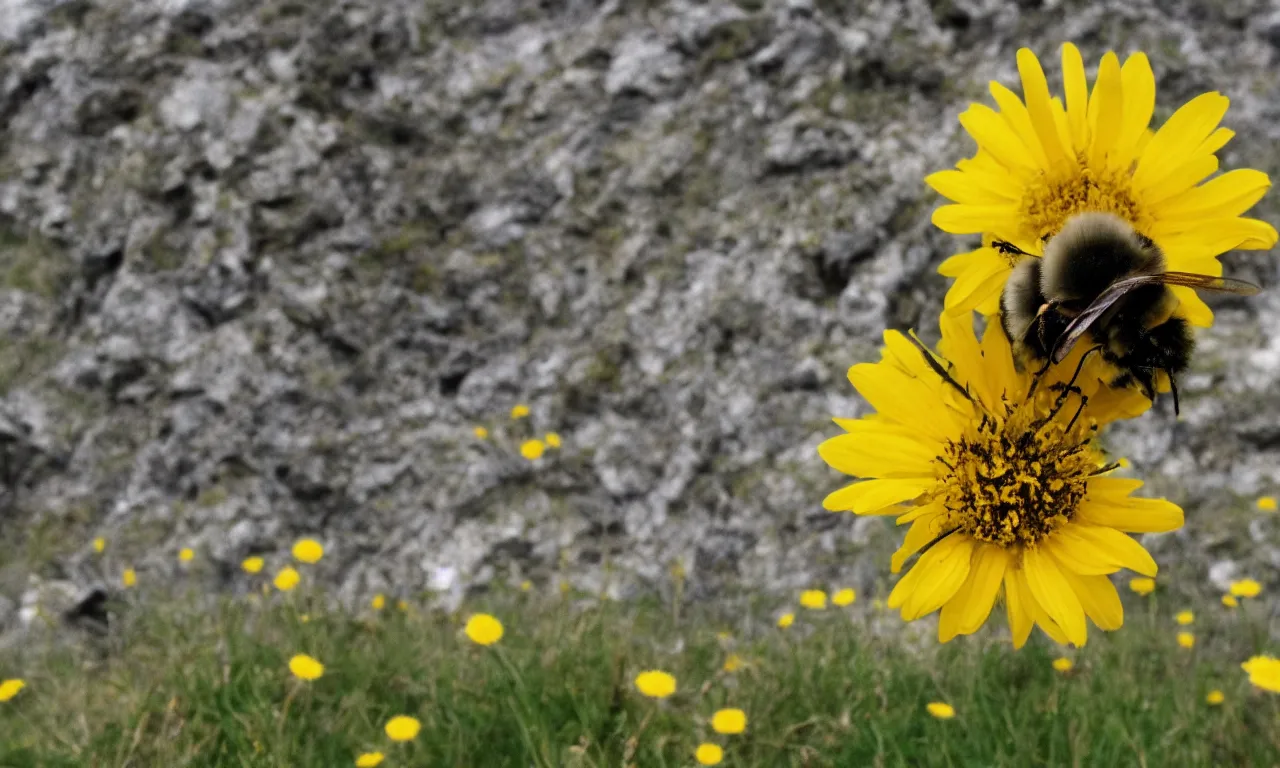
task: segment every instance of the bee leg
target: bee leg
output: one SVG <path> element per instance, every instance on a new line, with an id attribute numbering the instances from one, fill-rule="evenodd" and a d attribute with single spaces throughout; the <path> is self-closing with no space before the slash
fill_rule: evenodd
<path id="1" fill-rule="evenodd" d="M 1180 407 L 1179 396 L 1175 378 L 1171 372 L 1168 372 L 1169 381 L 1174 404 L 1175 416 L 1180 415 Z"/>

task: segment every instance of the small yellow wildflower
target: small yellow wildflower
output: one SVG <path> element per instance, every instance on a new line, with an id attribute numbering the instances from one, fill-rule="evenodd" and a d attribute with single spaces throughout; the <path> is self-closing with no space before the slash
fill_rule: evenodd
<path id="1" fill-rule="evenodd" d="M 179 560 L 183 562 L 190 562 L 194 559 L 195 555 L 194 551 L 190 548 L 182 548 L 178 555 Z"/>
<path id="2" fill-rule="evenodd" d="M 1190 610 L 1184 610 L 1175 615 L 1175 620 L 1177 624 L 1184 626 L 1191 625 L 1194 621 L 1194 613 Z"/>
<path id="3" fill-rule="evenodd" d="M 510 415 L 513 420 L 517 420 L 529 416 L 530 410 L 528 406 L 523 404 L 517 404 L 512 409 Z"/>
<path id="4" fill-rule="evenodd" d="M 300 562 L 308 564 L 313 564 L 321 560 L 324 553 L 324 549 L 320 542 L 310 538 L 305 538 L 297 541 L 292 548 L 293 557 Z"/>
<path id="5" fill-rule="evenodd" d="M 635 679 L 635 685 L 642 694 L 649 697 L 662 699 L 673 695 L 677 688 L 677 682 L 675 677 L 665 672 L 658 670 L 650 670 L 640 673 Z"/>
<path id="6" fill-rule="evenodd" d="M 324 671 L 324 665 L 314 658 L 305 654 L 299 654 L 292 657 L 289 663 L 289 668 L 293 675 L 301 680 L 312 681 L 321 677 Z"/>
<path id="7" fill-rule="evenodd" d="M 479 645 L 488 646 L 493 644 L 500 640 L 504 632 L 503 626 L 500 621 L 491 615 L 481 613 L 472 615 L 466 623 L 464 631 L 468 638 Z"/>
<path id="8" fill-rule="evenodd" d="M 738 671 L 743 665 L 742 658 L 737 654 L 731 653 L 726 658 L 722 668 L 725 672 L 730 673 Z"/>
<path id="9" fill-rule="evenodd" d="M 373 610 L 380 611 L 384 609 L 386 604 L 386 597 L 382 594 L 376 594 L 372 599 L 370 604 Z"/>
<path id="10" fill-rule="evenodd" d="M 1185 649 L 1190 649 L 1194 647 L 1195 643 L 1195 637 L 1193 633 L 1187 632 L 1179 632 L 1177 635 L 1177 641 L 1179 646 Z"/>
<path id="11" fill-rule="evenodd" d="M 734 708 L 717 710 L 714 714 L 711 721 L 712 728 L 718 733 L 728 735 L 740 734 L 745 730 L 747 722 L 746 716 L 743 710 Z"/>
<path id="12" fill-rule="evenodd" d="M 559 591 L 563 594 L 567 595 L 570 591 L 572 587 L 569 581 L 562 579 L 558 585 Z"/>
<path id="13" fill-rule="evenodd" d="M 487 439 L 489 432 L 484 426 L 476 426 L 473 431 L 476 437 L 481 440 Z"/>
<path id="14" fill-rule="evenodd" d="M 375 768 L 383 762 L 385 756 L 380 752 L 368 752 L 360 755 L 355 762 L 356 768 Z"/>
<path id="15" fill-rule="evenodd" d="M 1225 700 L 1225 694 L 1220 690 L 1216 689 L 1209 692 L 1206 697 L 1207 704 L 1214 706 L 1221 705 Z"/>
<path id="16" fill-rule="evenodd" d="M 801 606 L 813 610 L 822 610 L 826 608 L 827 598 L 826 593 L 821 590 L 807 590 L 801 593 L 799 601 Z"/>
<path id="17" fill-rule="evenodd" d="M 401 599 L 397 601 L 397 608 L 400 612 L 404 613 L 408 613 L 410 608 L 409 603 L 405 600 Z"/>
<path id="18" fill-rule="evenodd" d="M 285 592 L 293 590 L 300 583 L 300 574 L 292 567 L 287 566 L 278 572 L 273 581 L 275 587 L 279 590 Z"/>
<path id="19" fill-rule="evenodd" d="M 1230 594 L 1226 594 L 1222 596 L 1221 601 L 1224 606 L 1230 608 L 1234 608 L 1238 607 L 1239 603 L 1236 597 Z"/>
<path id="20" fill-rule="evenodd" d="M 137 577 L 135 569 L 129 568 L 124 569 L 122 576 L 122 583 L 125 588 L 131 588 L 137 585 Z"/>
<path id="21" fill-rule="evenodd" d="M 404 742 L 412 740 L 418 735 L 421 725 L 416 718 L 401 715 L 393 718 L 385 725 L 385 733 L 392 740 L 398 742 Z"/>
<path id="22" fill-rule="evenodd" d="M 786 629 L 793 625 L 795 618 L 793 613 L 788 612 L 781 615 L 777 621 L 777 625 L 779 628 Z"/>
<path id="23" fill-rule="evenodd" d="M 723 759 L 723 751 L 721 747 L 712 743 L 702 743 L 696 748 L 695 757 L 699 764 L 705 766 L 714 766 L 720 764 Z"/>
<path id="24" fill-rule="evenodd" d="M 544 438 L 545 443 L 552 449 L 556 449 L 560 448 L 562 444 L 561 438 L 557 433 L 551 432 L 545 435 Z"/>
<path id="25" fill-rule="evenodd" d="M 1245 579 L 1236 581 L 1230 583 L 1230 594 L 1237 597 L 1255 597 L 1261 592 L 1261 585 L 1256 581 L 1252 579 Z"/>
<path id="26" fill-rule="evenodd" d="M 1255 686 L 1271 692 L 1280 692 L 1280 660 L 1270 656 L 1259 655 L 1252 657 L 1240 666 L 1249 674 L 1249 682 Z"/>
<path id="27" fill-rule="evenodd" d="M 1272 512 L 1277 511 L 1278 505 L 1277 498 L 1273 496 L 1264 496 L 1257 499 L 1256 506 L 1260 511 Z"/>
<path id="28" fill-rule="evenodd" d="M 856 599 L 856 591 L 850 588 L 846 588 L 838 591 L 832 596 L 832 603 L 837 606 L 844 607 L 853 604 Z"/>
<path id="29" fill-rule="evenodd" d="M 522 443 L 520 450 L 522 457 L 530 461 L 538 460 L 545 452 L 545 445 L 542 441 L 535 439 L 531 439 Z"/>
<path id="30" fill-rule="evenodd" d="M 931 702 L 926 705 L 927 712 L 937 719 L 950 719 L 955 716 L 955 710 L 951 705 L 941 702 Z"/>
<path id="31" fill-rule="evenodd" d="M 22 679 L 8 679 L 0 682 L 0 702 L 6 702 L 14 698 L 26 685 Z"/>
<path id="32" fill-rule="evenodd" d="M 243 560 L 241 566 L 246 573 L 253 574 L 257 574 L 263 569 L 265 562 L 263 558 L 258 556 L 252 556 Z"/>
<path id="33" fill-rule="evenodd" d="M 1148 595 L 1155 590 L 1155 582 L 1153 578 L 1145 577 L 1138 577 L 1130 579 L 1129 587 L 1134 593 L 1144 596 Z"/>
<path id="34" fill-rule="evenodd" d="M 1071 671 L 1075 665 L 1070 658 L 1060 657 L 1053 660 L 1052 665 L 1055 670 L 1061 673 L 1065 673 Z"/>
<path id="35" fill-rule="evenodd" d="M 102 537 L 96 537 L 92 543 L 93 548 L 96 553 L 100 553 L 104 552 L 106 545 L 106 540 Z"/>
<path id="36" fill-rule="evenodd" d="M 531 591 L 533 585 L 531 581 L 526 579 L 522 581 L 519 587 L 522 592 L 527 592 Z"/>

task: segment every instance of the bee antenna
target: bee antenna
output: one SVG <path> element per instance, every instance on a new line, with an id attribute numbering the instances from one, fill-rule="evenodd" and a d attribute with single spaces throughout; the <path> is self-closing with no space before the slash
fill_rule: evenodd
<path id="1" fill-rule="evenodd" d="M 938 361 L 923 343 L 913 333 L 908 336 L 919 350 L 929 366 L 943 381 L 951 386 L 971 402 L 975 402 L 967 388 L 960 385 Z"/>

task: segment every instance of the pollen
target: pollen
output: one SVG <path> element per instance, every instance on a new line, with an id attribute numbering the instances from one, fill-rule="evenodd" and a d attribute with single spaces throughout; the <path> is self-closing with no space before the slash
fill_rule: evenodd
<path id="1" fill-rule="evenodd" d="M 1055 179 L 1046 176 L 1027 188 L 1022 199 L 1021 212 L 1025 235 L 1029 241 L 1037 241 L 1056 235 L 1069 217 L 1082 212 L 1108 212 L 1123 218 L 1141 232 L 1146 232 L 1152 222 L 1131 192 L 1128 175 L 1109 171 L 1099 171 L 1086 167 L 1082 167 L 1067 176 Z"/>
<path id="2" fill-rule="evenodd" d="M 1064 426 L 1041 400 L 1021 404 L 1004 417 L 985 415 L 958 440 L 948 444 L 945 455 L 938 460 L 943 467 L 936 497 L 947 510 L 946 528 L 966 533 L 978 540 L 1003 547 L 1034 546 L 1060 526 L 1067 523 L 1086 494 L 1086 482 L 1096 470 L 1099 455 L 1090 440 L 1096 428 L 1078 421 Z M 1061 408 L 1065 398 L 1057 397 L 1053 407 Z"/>

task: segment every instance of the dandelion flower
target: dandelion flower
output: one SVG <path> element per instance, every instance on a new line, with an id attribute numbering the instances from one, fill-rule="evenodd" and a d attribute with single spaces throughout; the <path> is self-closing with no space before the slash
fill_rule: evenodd
<path id="1" fill-rule="evenodd" d="M 420 730 L 421 724 L 416 718 L 402 715 L 390 719 L 385 726 L 385 733 L 392 740 L 398 742 L 406 742 L 415 738 Z"/>
<path id="2" fill-rule="evenodd" d="M 1175 615 L 1175 620 L 1177 624 L 1184 626 L 1191 625 L 1194 621 L 1194 613 L 1190 610 L 1184 610 Z"/>
<path id="3" fill-rule="evenodd" d="M 104 537 L 97 537 L 93 539 L 92 545 L 95 552 L 100 554 L 105 551 L 106 541 Z"/>
<path id="4" fill-rule="evenodd" d="M 1234 595 L 1228 594 L 1222 595 L 1221 601 L 1224 606 L 1230 608 L 1236 608 L 1239 604 L 1237 599 Z"/>
<path id="5" fill-rule="evenodd" d="M 523 404 L 517 404 L 512 409 L 510 413 L 511 419 L 516 420 L 529 416 L 530 410 L 528 406 Z"/>
<path id="6" fill-rule="evenodd" d="M 805 590 L 800 596 L 800 603 L 802 607 L 813 610 L 821 610 L 826 609 L 827 597 L 825 592 L 821 590 Z"/>
<path id="7" fill-rule="evenodd" d="M 1073 661 L 1071 659 L 1064 657 L 1060 657 L 1053 660 L 1052 665 L 1053 669 L 1061 673 L 1066 673 L 1073 669 L 1074 665 Z"/>
<path id="8" fill-rule="evenodd" d="M 1249 676 L 1249 682 L 1255 686 L 1271 692 L 1280 692 L 1280 659 L 1265 655 L 1253 656 L 1241 665 L 1244 670 Z"/>
<path id="9" fill-rule="evenodd" d="M 955 716 L 955 710 L 951 705 L 941 702 L 931 702 L 926 705 L 927 713 L 938 719 L 950 719 Z"/>
<path id="10" fill-rule="evenodd" d="M 1245 597 L 1250 598 L 1255 597 L 1261 592 L 1261 585 L 1256 581 L 1252 579 L 1244 579 L 1230 583 L 1230 594 L 1236 597 Z"/>
<path id="11" fill-rule="evenodd" d="M 313 564 L 321 560 L 324 553 L 324 549 L 320 542 L 310 538 L 299 539 L 293 546 L 292 551 L 293 557 L 300 562 L 308 564 Z"/>
<path id="12" fill-rule="evenodd" d="M 1212 706 L 1216 706 L 1221 705 L 1225 700 L 1225 694 L 1220 690 L 1215 689 L 1210 691 L 1206 696 L 1206 703 Z"/>
<path id="13" fill-rule="evenodd" d="M 1130 590 L 1138 595 L 1145 596 L 1151 594 L 1155 588 L 1155 582 L 1153 578 L 1140 577 L 1130 579 L 1129 584 Z"/>
<path id="14" fill-rule="evenodd" d="M 635 679 L 635 685 L 642 694 L 649 697 L 662 699 L 673 695 L 676 691 L 677 685 L 676 678 L 665 672 L 657 670 L 651 670 L 640 673 Z"/>
<path id="15" fill-rule="evenodd" d="M 519 586 L 520 590 L 523 592 L 527 592 L 531 591 L 533 585 L 530 580 L 523 580 Z"/>
<path id="16" fill-rule="evenodd" d="M 289 662 L 289 669 L 294 676 L 302 680 L 311 681 L 318 679 L 323 675 L 324 669 L 324 665 L 314 658 L 305 654 L 299 654 L 292 657 Z"/>
<path id="17" fill-rule="evenodd" d="M 476 438 L 483 440 L 488 438 L 489 432 L 484 426 L 476 426 L 473 431 Z"/>
<path id="18" fill-rule="evenodd" d="M 241 566 L 244 571 L 249 574 L 256 574 L 262 571 L 265 564 L 264 558 L 257 556 L 251 556 L 242 561 Z"/>
<path id="19" fill-rule="evenodd" d="M 287 566 L 278 572 L 273 581 L 274 586 L 279 590 L 283 592 L 287 592 L 292 590 L 300 583 L 300 574 L 292 567 Z"/>
<path id="20" fill-rule="evenodd" d="M 6 702 L 14 698 L 26 685 L 22 679 L 7 679 L 0 682 L 0 702 Z"/>
<path id="21" fill-rule="evenodd" d="M 126 588 L 131 588 L 137 585 L 137 577 L 135 569 L 130 567 L 125 569 L 122 574 L 122 585 Z"/>
<path id="22" fill-rule="evenodd" d="M 355 764 L 357 768 L 375 768 L 383 762 L 385 756 L 380 752 L 370 752 L 361 754 L 356 760 Z"/>
<path id="23" fill-rule="evenodd" d="M 380 611 L 384 609 L 386 604 L 386 597 L 382 594 L 376 594 L 371 600 L 371 606 L 373 610 Z"/>
<path id="24" fill-rule="evenodd" d="M 464 631 L 468 638 L 479 645 L 488 646 L 493 644 L 500 640 L 504 632 L 503 626 L 499 620 L 489 614 L 473 614 L 466 623 Z"/>
<path id="25" fill-rule="evenodd" d="M 1134 53 L 1122 64 L 1112 51 L 1102 57 L 1091 95 L 1080 51 L 1068 42 L 1061 49 L 1065 102 L 1052 95 L 1040 63 L 1028 48 L 1016 53 L 1024 98 L 995 81 L 989 88 L 999 110 L 975 103 L 959 116 L 961 124 L 978 144 L 976 155 L 925 179 L 930 186 L 954 203 L 936 209 L 933 224 L 956 235 L 984 233 L 1039 256 L 1045 241 L 1059 231 L 1069 216 L 1089 210 L 1117 214 L 1162 247 L 1170 270 L 1221 275 L 1218 255 L 1233 249 L 1268 249 L 1277 243 L 1277 231 L 1265 222 L 1241 217 L 1271 186 L 1267 174 L 1251 169 L 1232 170 L 1200 184 L 1220 169 L 1216 153 L 1234 136 L 1231 130 L 1218 127 L 1228 108 L 1228 98 L 1217 92 L 1201 94 L 1180 108 L 1153 134 L 1149 128 L 1155 104 L 1155 78 L 1145 53 Z M 1012 264 L 988 245 L 946 260 L 938 271 L 955 279 L 944 301 L 949 312 L 962 313 L 972 309 L 993 315 Z M 1190 288 L 1175 287 L 1184 317 L 1193 325 L 1210 326 L 1214 315 Z"/>
<path id="26" fill-rule="evenodd" d="M 714 714 L 711 721 L 712 728 L 718 733 L 728 735 L 740 734 L 745 731 L 747 720 L 744 710 L 733 708 L 717 710 Z"/>
<path id="27" fill-rule="evenodd" d="M 1187 649 L 1193 648 L 1195 644 L 1195 637 L 1193 633 L 1189 632 L 1179 632 L 1176 637 L 1178 645 L 1182 648 Z"/>
<path id="28" fill-rule="evenodd" d="M 562 443 L 561 438 L 557 433 L 551 432 L 545 435 L 544 438 L 545 443 L 552 449 L 556 449 L 560 448 Z"/>
<path id="29" fill-rule="evenodd" d="M 854 590 L 849 588 L 838 590 L 832 597 L 832 603 L 839 607 L 845 607 L 854 603 L 856 599 L 856 594 Z"/>
<path id="30" fill-rule="evenodd" d="M 530 461 L 536 460 L 543 456 L 546 446 L 541 440 L 531 439 L 521 443 L 520 452 L 522 457 Z"/>
<path id="31" fill-rule="evenodd" d="M 401 599 L 397 601 L 397 608 L 400 612 L 404 613 L 408 613 L 410 608 L 409 603 L 405 600 Z"/>
<path id="32" fill-rule="evenodd" d="M 696 749 L 695 754 L 695 758 L 700 765 L 707 766 L 714 766 L 720 764 L 723 759 L 723 751 L 721 747 L 713 743 L 702 743 Z"/>
<path id="33" fill-rule="evenodd" d="M 178 555 L 179 560 L 185 563 L 191 562 L 194 559 L 195 555 L 194 551 L 190 548 L 182 548 Z"/>
<path id="34" fill-rule="evenodd" d="M 788 612 L 781 615 L 777 621 L 777 625 L 779 628 L 786 629 L 793 625 L 795 618 L 793 613 Z"/>
<path id="35" fill-rule="evenodd" d="M 1036 624 L 1058 643 L 1086 644 L 1086 617 L 1103 630 L 1119 629 L 1124 619 L 1120 599 L 1108 575 L 1125 568 L 1153 577 L 1158 567 L 1146 550 L 1126 533 L 1170 531 L 1183 525 L 1183 510 L 1168 501 L 1130 497 L 1142 481 L 1106 476 L 1095 438 L 1101 425 L 1134 412 L 1136 398 L 1148 402 L 1134 391 L 1102 388 L 1096 378 L 1074 376 L 1082 348 L 1043 376 L 1031 394 L 1032 373 L 1016 371 L 1008 340 L 998 323 L 989 324 L 981 341 L 974 336 L 970 317 L 941 316 L 940 359 L 893 331 L 886 332 L 882 362 L 854 365 L 848 379 L 879 413 L 858 419 L 836 419 L 847 433 L 822 442 L 818 452 L 833 468 L 863 480 L 829 494 L 824 501 L 825 509 L 865 515 L 896 515 L 898 524 L 912 524 L 890 564 L 895 574 L 917 553 L 920 559 L 896 584 L 886 603 L 909 622 L 941 609 L 937 634 L 942 643 L 982 627 L 1002 591 L 1015 647 L 1021 647 Z M 1073 389 L 1060 386 L 1075 378 Z"/>
<path id="36" fill-rule="evenodd" d="M 1264 496 L 1257 499 L 1256 504 L 1257 509 L 1261 511 L 1270 512 L 1277 511 L 1278 505 L 1276 497 L 1272 496 Z"/>
<path id="37" fill-rule="evenodd" d="M 727 673 L 733 673 L 739 670 L 743 665 L 743 660 L 737 653 L 730 653 L 725 660 L 722 669 Z"/>

